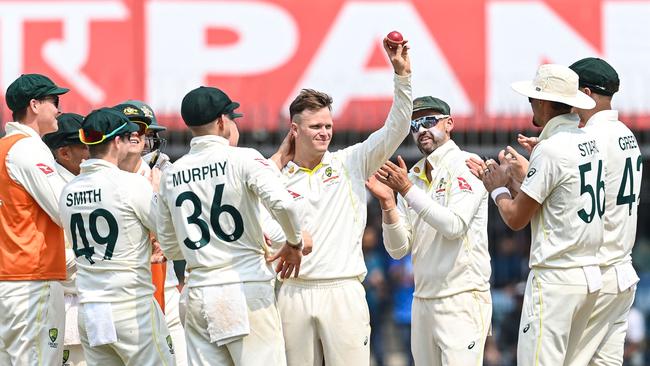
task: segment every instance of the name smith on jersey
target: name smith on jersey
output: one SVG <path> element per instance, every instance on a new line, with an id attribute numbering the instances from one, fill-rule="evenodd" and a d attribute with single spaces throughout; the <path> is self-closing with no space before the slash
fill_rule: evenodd
<path id="1" fill-rule="evenodd" d="M 90 190 L 78 192 L 72 192 L 67 194 L 66 199 L 66 206 L 68 207 L 85 204 L 101 202 L 101 189 L 93 189 L 95 190 Z"/>

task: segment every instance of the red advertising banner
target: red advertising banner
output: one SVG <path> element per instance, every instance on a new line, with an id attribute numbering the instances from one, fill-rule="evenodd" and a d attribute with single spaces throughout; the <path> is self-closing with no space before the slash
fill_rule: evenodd
<path id="1" fill-rule="evenodd" d="M 37 72 L 50 76 L 55 82 L 73 90 L 62 98 L 62 109 L 84 114 L 99 106 L 112 105 L 127 99 L 143 99 L 152 105 L 163 123 L 172 128 L 183 128 L 179 115 L 181 99 L 188 91 L 202 84 L 221 88 L 242 105 L 243 118 L 240 125 L 245 130 L 274 129 L 286 126 L 288 105 L 301 88 L 313 88 L 329 93 L 334 99 L 334 116 L 337 129 L 369 130 L 382 124 L 392 97 L 392 70 L 381 46 L 381 38 L 391 30 L 400 30 L 411 46 L 414 97 L 432 94 L 449 102 L 459 130 L 512 129 L 530 126 L 530 107 L 526 99 L 511 91 L 510 82 L 532 78 L 538 65 L 547 62 L 569 64 L 585 56 L 604 57 L 620 72 L 621 88 L 613 103 L 633 129 L 650 128 L 650 43 L 647 26 L 650 15 L 650 1 L 596 0 L 508 0 L 428 1 L 348 0 L 307 1 L 283 0 L 247 1 L 189 0 L 50 0 L 0 1 L 0 84 L 2 92 L 20 73 Z"/>

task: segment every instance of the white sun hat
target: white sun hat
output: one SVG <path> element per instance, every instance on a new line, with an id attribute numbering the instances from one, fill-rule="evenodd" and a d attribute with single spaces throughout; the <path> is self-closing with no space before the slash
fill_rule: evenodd
<path id="1" fill-rule="evenodd" d="M 579 90 L 579 76 L 572 70 L 566 66 L 555 64 L 546 64 L 539 67 L 535 76 L 534 80 L 520 81 L 512 83 L 511 86 L 515 91 L 525 96 L 536 99 L 559 102 L 582 109 L 590 109 L 594 108 L 596 104 L 594 100 L 584 93 Z"/>

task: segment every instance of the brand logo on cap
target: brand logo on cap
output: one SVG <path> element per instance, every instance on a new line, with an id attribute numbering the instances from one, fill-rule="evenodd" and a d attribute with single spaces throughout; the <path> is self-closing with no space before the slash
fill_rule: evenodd
<path id="1" fill-rule="evenodd" d="M 537 91 L 541 91 L 541 88 L 540 87 L 536 87 L 535 90 Z"/>
<path id="2" fill-rule="evenodd" d="M 123 109 L 123 113 L 128 116 L 131 115 L 137 115 L 139 114 L 138 110 L 132 107 L 127 107 Z"/>

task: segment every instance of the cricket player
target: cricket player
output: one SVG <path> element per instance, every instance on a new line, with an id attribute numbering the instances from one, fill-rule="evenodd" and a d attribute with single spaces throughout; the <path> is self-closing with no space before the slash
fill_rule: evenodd
<path id="1" fill-rule="evenodd" d="M 619 89 L 620 80 L 617 73 L 611 65 L 602 59 L 589 57 L 578 61 L 569 67 L 578 74 L 580 89 L 597 103 L 595 109 L 576 109 L 581 121 L 586 124 L 584 128 L 597 136 L 598 146 L 605 156 L 603 175 L 605 199 L 605 211 L 603 216 L 604 228 L 603 242 L 598 253 L 603 285 L 582 340 L 577 346 L 577 353 L 571 364 L 619 365 L 623 363 L 624 346 L 628 323 L 627 318 L 634 299 L 638 277 L 632 265 L 631 253 L 635 240 L 637 224 L 637 214 L 642 178 L 642 157 L 635 136 L 625 124 L 618 119 L 618 112 L 612 109 L 611 101 L 613 96 Z"/>
<path id="2" fill-rule="evenodd" d="M 79 135 L 81 142 L 88 145 L 90 158 L 81 164 L 81 173 L 64 187 L 59 204 L 62 219 L 67 236 L 72 243 L 77 260 L 77 287 L 80 301 L 79 314 L 79 324 L 80 336 L 87 362 L 91 365 L 160 365 L 171 366 L 175 363 L 171 339 L 161 311 L 154 299 L 150 268 L 151 246 L 148 234 L 155 229 L 154 200 L 154 190 L 151 183 L 142 176 L 120 170 L 117 165 L 127 154 L 131 144 L 131 134 L 140 128 L 121 113 L 111 108 L 102 108 L 90 113 L 84 120 Z"/>
<path id="3" fill-rule="evenodd" d="M 58 129 L 43 136 L 43 140 L 52 151 L 56 162 L 56 170 L 63 180 L 67 183 L 80 173 L 80 164 L 89 157 L 88 146 L 82 143 L 79 138 L 79 130 L 83 121 L 83 116 L 72 113 L 63 113 L 57 117 Z M 85 366 L 86 362 L 79 335 L 78 324 L 78 310 L 79 300 L 75 282 L 76 276 L 76 258 L 70 242 L 66 241 L 65 246 L 67 277 L 62 283 L 63 287 L 66 319 L 65 326 L 63 358 L 63 366 Z"/>
<path id="4" fill-rule="evenodd" d="M 394 97 L 392 106 L 384 126 L 372 134 L 363 142 L 335 152 L 328 151 L 333 129 L 331 110 L 332 100 L 327 94 L 307 89 L 302 90 L 290 105 L 291 126 L 289 139 L 294 145 L 294 151 L 285 143 L 274 157 L 281 168 L 285 186 L 300 209 L 302 226 L 313 237 L 313 252 L 304 259 L 299 278 L 285 280 L 279 292 L 278 299 L 287 351 L 287 361 L 290 366 L 323 365 L 323 359 L 326 365 L 369 365 L 369 314 L 362 283 L 367 271 L 363 259 L 361 240 L 366 224 L 366 207 L 367 197 L 365 182 L 395 151 L 408 134 L 412 110 L 410 64 L 407 45 L 390 46 L 384 38 L 384 47 L 394 69 Z"/>
<path id="5" fill-rule="evenodd" d="M 388 161 L 368 183 L 368 189 L 379 199 L 382 208 L 384 245 L 392 258 L 399 259 L 412 252 L 415 287 L 412 309 L 411 335 L 414 360 L 417 365 L 482 365 L 484 344 L 490 328 L 492 310 L 489 280 L 491 271 L 487 234 L 487 221 L 488 195 L 482 184 L 465 165 L 466 159 L 474 155 L 461 150 L 450 137 L 454 124 L 448 104 L 438 98 L 427 96 L 414 99 L 411 126 L 411 134 L 423 156 L 408 172 L 402 158 L 398 158 L 399 166 Z M 396 204 L 393 191 L 400 193 Z"/>
<path id="6" fill-rule="evenodd" d="M 121 105 L 123 113 L 127 108 L 136 107 L 137 111 L 127 114 L 131 121 L 146 126 L 143 134 L 141 129 L 137 134 L 133 134 L 131 140 L 133 144 L 123 166 L 133 169 L 138 174 L 149 177 L 154 166 L 162 171 L 171 165 L 168 156 L 160 151 L 162 143 L 159 133 L 167 129 L 163 126 L 159 125 L 154 113 L 150 106 L 140 100 L 127 100 Z M 176 366 L 187 366 L 187 358 L 185 336 L 179 313 L 180 294 L 178 288 L 179 282 L 175 272 L 173 261 L 166 261 L 165 266 L 166 273 L 163 286 L 164 300 L 164 310 L 165 320 L 171 336 L 175 353 Z M 159 248 L 158 240 L 153 236 L 152 245 Z M 136 156 L 135 163 L 129 160 Z M 160 264 L 155 263 L 152 267 Z"/>
<path id="7" fill-rule="evenodd" d="M 25 74 L 13 81 L 6 90 L 5 99 L 15 122 L 10 122 L 5 125 L 6 135 L 0 141 L 0 359 L 5 365 L 60 365 L 63 355 L 63 337 L 65 318 L 63 289 L 59 281 L 66 279 L 65 243 L 58 210 L 58 198 L 65 183 L 56 171 L 54 157 L 40 137 L 57 129 L 57 123 L 59 95 L 67 93 L 68 89 L 59 87 L 45 76 L 38 74 Z"/>
<path id="8" fill-rule="evenodd" d="M 282 227 L 288 241 L 277 254 L 268 258 L 269 262 L 279 258 L 277 271 L 284 277 L 299 274 L 302 248 L 298 215 L 290 196 L 278 179 L 279 171 L 255 150 L 236 147 L 239 134 L 234 118 L 239 116 L 234 110 L 240 106 L 220 90 L 212 87 L 200 87 L 190 91 L 183 99 L 180 114 L 193 135 L 189 152 L 164 171 L 161 183 L 158 210 L 158 239 L 166 256 L 172 260 L 185 258 L 190 274 L 187 282 L 185 327 L 189 365 L 285 365 L 286 361 L 282 329 L 272 284 L 274 273 L 265 256 L 265 246 L 259 211 L 260 200 Z"/>
<path id="9" fill-rule="evenodd" d="M 534 80 L 513 83 L 512 88 L 529 99 L 533 112 L 533 125 L 543 128 L 537 145 L 532 152 L 528 170 L 516 196 L 506 186 L 511 181 L 504 166 L 493 163 L 487 165 L 480 160 L 481 168 L 476 171 L 494 200 L 505 223 L 513 230 L 522 230 L 530 221 L 532 233 L 530 263 L 531 269 L 526 286 L 517 351 L 518 365 L 570 365 L 577 343 L 586 327 L 602 284 L 597 253 L 603 238 L 603 226 L 601 218 L 605 210 L 604 173 L 600 146 L 595 135 L 578 127 L 579 116 L 571 113 L 571 108 L 592 109 L 596 102 L 578 89 L 578 75 L 566 66 L 548 64 L 540 66 Z"/>

